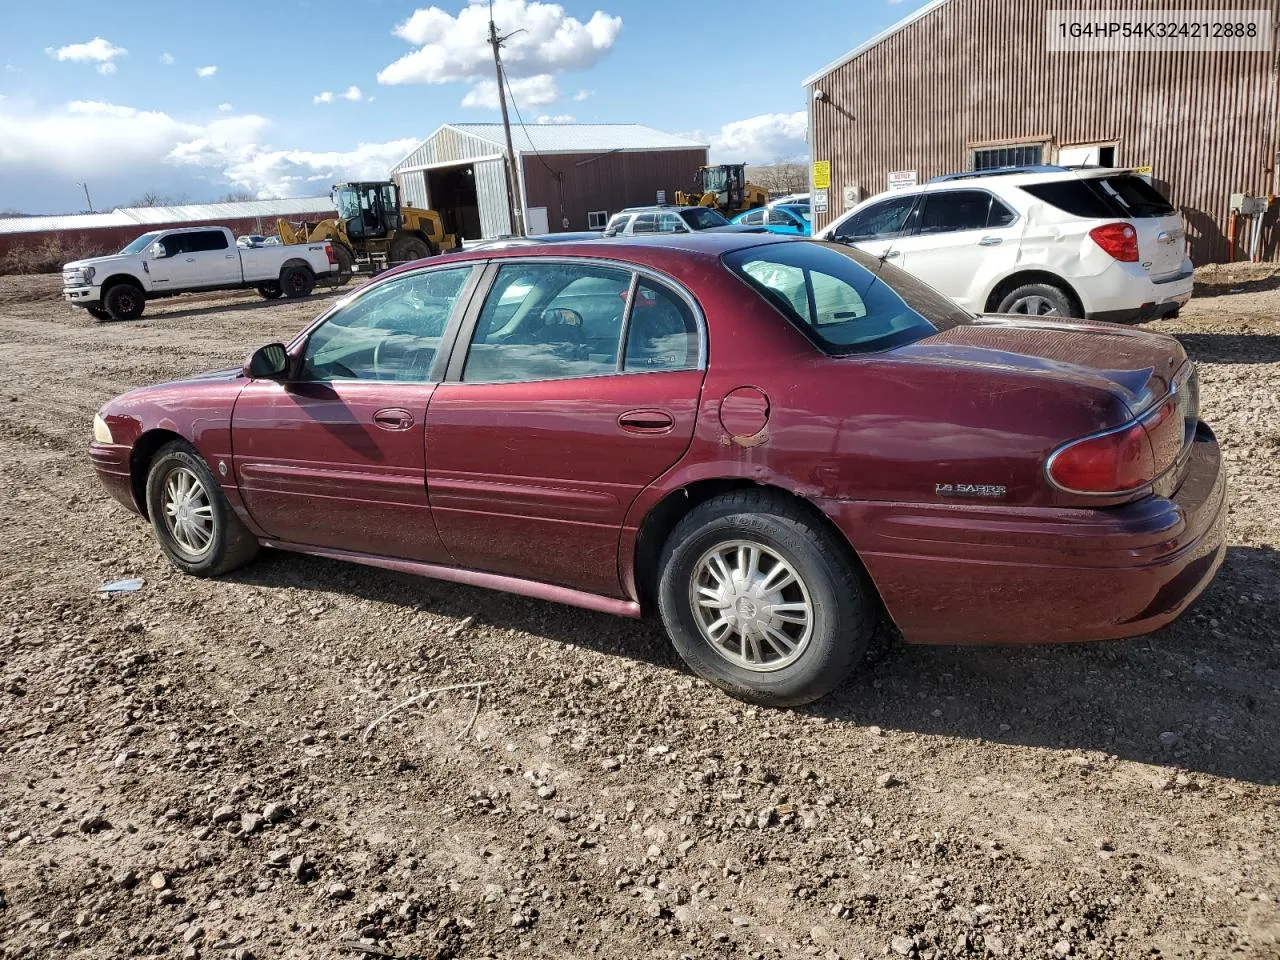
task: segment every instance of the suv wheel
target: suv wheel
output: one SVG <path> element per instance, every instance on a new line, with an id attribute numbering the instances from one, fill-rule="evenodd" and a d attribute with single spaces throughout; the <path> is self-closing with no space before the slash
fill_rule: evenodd
<path id="1" fill-rule="evenodd" d="M 1052 316 L 1075 317 L 1078 312 L 1075 308 L 1070 297 L 1060 288 L 1050 284 L 1040 283 L 1023 284 L 1008 292 L 998 304 L 995 313 L 1037 316 Z"/>
<path id="2" fill-rule="evenodd" d="M 659 608 L 668 633 L 681 656 L 696 673 L 740 699 L 771 706 L 800 705 L 827 695 L 847 676 L 864 653 L 871 635 L 873 606 L 861 575 L 852 564 L 847 548 L 824 525 L 784 498 L 760 490 L 722 495 L 698 506 L 677 525 L 664 548 L 659 585 Z"/>

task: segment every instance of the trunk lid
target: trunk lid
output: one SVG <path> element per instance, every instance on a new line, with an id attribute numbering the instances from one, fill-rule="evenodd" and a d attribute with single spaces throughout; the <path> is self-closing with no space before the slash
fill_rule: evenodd
<path id="1" fill-rule="evenodd" d="M 1181 271 L 1185 257 L 1185 231 L 1181 217 L 1168 201 L 1145 180 L 1133 173 L 1118 172 L 1090 178 L 1093 186 L 1131 225 L 1137 233 L 1139 261 L 1153 279 L 1158 280 L 1177 275 Z"/>
<path id="2" fill-rule="evenodd" d="M 895 350 L 897 356 L 931 362 L 986 366 L 995 374 L 1002 372 L 1039 376 L 1107 390 L 1121 400 L 1135 418 L 1168 394 L 1179 371 L 1187 361 L 1181 343 L 1171 337 L 1114 325 L 1061 318 L 1018 318 L 992 315 L 968 324 L 961 324 Z"/>

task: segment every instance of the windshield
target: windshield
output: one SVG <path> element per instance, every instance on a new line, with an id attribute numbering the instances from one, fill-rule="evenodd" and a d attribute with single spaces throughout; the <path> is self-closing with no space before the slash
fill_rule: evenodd
<path id="1" fill-rule="evenodd" d="M 710 208 L 699 208 L 681 211 L 680 215 L 692 230 L 702 230 L 729 224 L 729 220 L 717 211 Z"/>
<path id="2" fill-rule="evenodd" d="M 722 167 L 708 167 L 703 170 L 703 191 L 720 192 L 727 188 L 729 179 L 728 171 Z"/>
<path id="3" fill-rule="evenodd" d="M 121 254 L 131 254 L 138 253 L 145 249 L 160 236 L 160 231 L 150 232 L 135 239 L 120 251 Z"/>
<path id="4" fill-rule="evenodd" d="M 827 353 L 840 354 L 871 352 L 920 340 L 940 330 L 970 322 L 972 316 L 917 279 L 862 252 L 832 244 L 794 241 L 753 246 L 724 255 L 724 263 Z"/>

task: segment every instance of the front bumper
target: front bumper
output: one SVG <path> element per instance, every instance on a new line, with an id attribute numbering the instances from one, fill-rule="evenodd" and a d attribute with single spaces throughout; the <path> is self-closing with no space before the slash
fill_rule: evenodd
<path id="1" fill-rule="evenodd" d="M 93 285 L 63 287 L 63 293 L 64 300 L 74 306 L 98 306 L 101 302 L 101 288 Z"/>
<path id="2" fill-rule="evenodd" d="M 142 506 L 135 499 L 131 470 L 131 446 L 119 444 L 108 444 L 95 442 L 90 445 L 89 453 L 94 470 L 107 492 L 115 499 L 134 512 L 144 514 Z"/>
<path id="3" fill-rule="evenodd" d="M 1225 554 L 1226 482 L 1216 437 L 1201 423 L 1182 483 L 1169 499 L 1154 496 L 1119 507 L 1091 510 L 827 501 L 818 502 L 850 539 L 880 594 L 888 612 L 908 642 L 958 644 L 1028 644 L 1108 639 L 1147 633 L 1166 625 L 1183 612 L 1210 583 Z"/>

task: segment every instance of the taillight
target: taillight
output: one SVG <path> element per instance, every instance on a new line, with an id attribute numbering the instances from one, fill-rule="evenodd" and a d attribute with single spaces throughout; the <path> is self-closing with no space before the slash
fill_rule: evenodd
<path id="1" fill-rule="evenodd" d="M 332 243 L 326 240 L 325 245 L 325 251 L 330 265 L 336 264 L 337 260 L 333 250 Z"/>
<path id="2" fill-rule="evenodd" d="M 1115 259 L 1124 262 L 1138 262 L 1139 255 L 1136 232 L 1132 226 L 1126 223 L 1109 223 L 1092 229 L 1088 234 L 1099 247 Z"/>
<path id="3" fill-rule="evenodd" d="M 1146 431 L 1136 422 L 1122 429 L 1074 441 L 1058 449 L 1050 458 L 1046 466 L 1049 477 L 1057 486 L 1067 492 L 1090 494 L 1116 494 L 1135 490 L 1151 482 L 1156 475 L 1154 458 Z"/>

